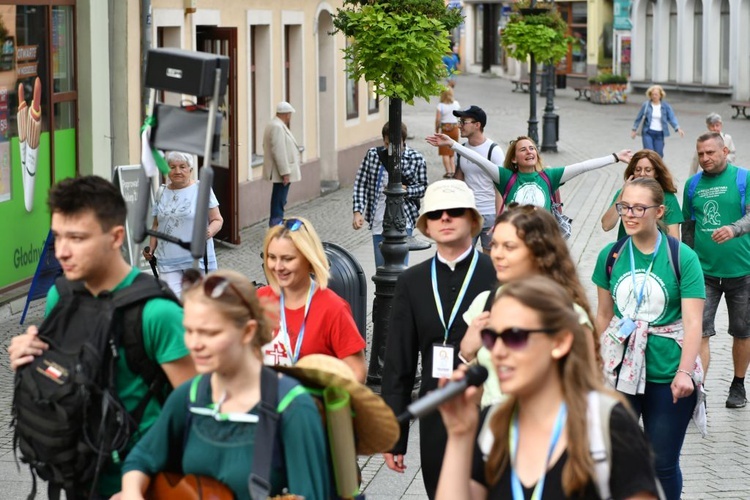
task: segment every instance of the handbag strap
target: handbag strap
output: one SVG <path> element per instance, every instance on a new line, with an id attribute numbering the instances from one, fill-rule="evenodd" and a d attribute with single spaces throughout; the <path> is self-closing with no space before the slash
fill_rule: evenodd
<path id="1" fill-rule="evenodd" d="M 261 398 L 259 406 L 259 419 L 255 436 L 252 469 L 248 482 L 250 498 L 254 500 L 266 500 L 270 491 L 270 477 L 277 426 L 280 415 L 277 411 L 279 396 L 279 380 L 277 372 L 263 365 L 261 372 Z"/>

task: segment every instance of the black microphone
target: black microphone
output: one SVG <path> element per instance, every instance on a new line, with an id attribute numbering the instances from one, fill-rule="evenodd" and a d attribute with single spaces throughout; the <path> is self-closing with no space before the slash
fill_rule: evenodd
<path id="1" fill-rule="evenodd" d="M 488 372 L 485 367 L 478 365 L 474 365 L 468 369 L 463 379 L 456 381 L 450 381 L 443 387 L 435 390 L 408 406 L 405 412 L 401 414 L 398 418 L 399 423 L 407 422 L 412 418 L 421 418 L 431 413 L 436 410 L 438 406 L 462 393 L 470 386 L 479 386 L 488 378 Z"/>

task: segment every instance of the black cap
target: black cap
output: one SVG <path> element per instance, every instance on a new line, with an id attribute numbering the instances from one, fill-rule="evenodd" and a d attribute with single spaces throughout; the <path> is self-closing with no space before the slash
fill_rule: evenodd
<path id="1" fill-rule="evenodd" d="M 465 117 L 472 118 L 481 124 L 482 129 L 486 126 L 487 119 L 486 114 L 480 107 L 473 105 L 468 108 L 464 110 L 454 110 L 453 115 L 460 118 Z"/>

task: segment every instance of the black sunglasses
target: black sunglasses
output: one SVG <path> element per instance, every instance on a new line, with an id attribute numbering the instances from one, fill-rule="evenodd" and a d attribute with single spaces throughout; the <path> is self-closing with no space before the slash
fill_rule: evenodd
<path id="1" fill-rule="evenodd" d="M 449 209 L 439 210 L 432 211 L 425 213 L 426 218 L 430 220 L 438 220 L 442 218 L 443 213 L 447 213 L 451 218 L 455 218 L 462 217 L 466 213 L 467 209 L 465 208 L 453 208 Z"/>
<path id="2" fill-rule="evenodd" d="M 191 268 L 184 271 L 182 279 L 182 289 L 184 294 L 184 292 L 202 284 L 205 295 L 216 300 L 220 299 L 226 295 L 227 290 L 231 290 L 233 295 L 237 297 L 248 310 L 252 313 L 253 309 L 237 287 L 226 278 L 219 276 L 212 276 L 204 278 L 200 271 Z"/>
<path id="3" fill-rule="evenodd" d="M 487 328 L 480 331 L 483 344 L 488 350 L 492 350 L 498 338 L 502 339 L 504 345 L 508 348 L 514 350 L 519 350 L 523 349 L 527 346 L 529 335 L 533 333 L 540 333 L 551 334 L 557 332 L 557 329 L 526 329 L 515 327 L 510 327 L 500 332 Z"/>
<path id="4" fill-rule="evenodd" d="M 290 219 L 285 219 L 280 222 L 279 225 L 283 225 L 287 229 L 290 231 L 296 231 L 300 229 L 304 224 L 302 220 L 294 218 L 288 218 Z"/>

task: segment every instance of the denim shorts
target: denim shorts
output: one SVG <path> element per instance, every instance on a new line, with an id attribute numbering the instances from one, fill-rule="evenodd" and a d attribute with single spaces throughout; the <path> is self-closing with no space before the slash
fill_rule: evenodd
<path id="1" fill-rule="evenodd" d="M 492 233 L 489 231 L 493 228 L 496 215 L 494 214 L 482 214 L 484 219 L 482 230 L 478 236 L 473 239 L 473 245 L 476 246 L 477 240 L 481 240 L 481 245 L 483 250 L 489 250 L 491 245 L 492 237 Z"/>
<path id="2" fill-rule="evenodd" d="M 721 278 L 705 275 L 704 279 L 706 291 L 706 297 L 703 315 L 703 337 L 710 337 L 716 334 L 715 327 L 715 318 L 717 309 L 722 296 L 725 296 L 729 320 L 729 334 L 736 338 L 750 338 L 750 330 L 748 326 L 748 314 L 750 314 L 750 275 L 734 278 Z"/>

